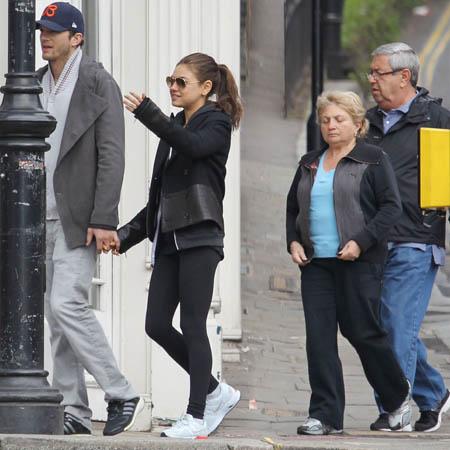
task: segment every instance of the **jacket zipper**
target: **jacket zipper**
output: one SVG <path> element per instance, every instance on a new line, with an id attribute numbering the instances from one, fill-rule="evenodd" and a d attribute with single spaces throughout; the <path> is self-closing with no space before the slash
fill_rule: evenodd
<path id="1" fill-rule="evenodd" d="M 176 246 L 177 251 L 179 251 L 179 248 L 176 236 L 176 233 L 174 229 L 173 233 L 175 246 Z"/>

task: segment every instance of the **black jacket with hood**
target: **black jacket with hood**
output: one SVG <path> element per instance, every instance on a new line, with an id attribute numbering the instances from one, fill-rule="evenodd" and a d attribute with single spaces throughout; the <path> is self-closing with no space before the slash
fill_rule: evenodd
<path id="1" fill-rule="evenodd" d="M 135 111 L 135 117 L 160 138 L 153 168 L 148 203 L 130 222 L 119 229 L 120 249 L 121 254 L 147 237 L 153 241 L 157 227 L 158 213 L 159 207 L 161 211 L 160 227 L 159 231 L 167 238 L 169 233 L 173 235 L 175 246 L 179 250 L 202 246 L 223 247 L 224 228 L 222 203 L 225 191 L 226 164 L 229 152 L 231 139 L 231 121 L 229 115 L 218 108 L 215 103 L 209 102 L 195 112 L 185 127 L 184 111 L 168 117 L 147 97 Z"/>
<path id="2" fill-rule="evenodd" d="M 339 250 L 350 240 L 354 240 L 362 250 L 359 260 L 379 264 L 383 263 L 387 254 L 386 236 L 392 224 L 400 217 L 401 205 L 394 174 L 386 154 L 378 147 L 359 141 L 351 152 L 341 159 L 336 167 L 333 182 L 333 193 L 336 222 L 340 243 Z M 296 241 L 303 246 L 308 260 L 314 256 L 314 249 L 310 234 L 310 215 L 311 191 L 324 149 L 320 151 L 312 151 L 302 157 L 287 197 L 286 226 L 287 247 L 289 252 L 291 242 Z"/>
<path id="3" fill-rule="evenodd" d="M 403 210 L 401 217 L 395 223 L 388 235 L 388 240 L 394 242 L 413 242 L 445 246 L 445 215 L 435 213 L 427 214 L 426 219 L 419 206 L 418 161 L 419 129 L 423 127 L 450 129 L 450 111 L 441 106 L 442 100 L 431 97 L 426 89 L 419 87 L 417 96 L 412 102 L 409 110 L 400 121 L 390 128 L 385 135 L 383 131 L 383 115 L 377 106 L 367 111 L 367 117 L 370 123 L 370 128 L 366 138 L 367 142 L 380 146 L 388 154 L 397 179 Z"/>

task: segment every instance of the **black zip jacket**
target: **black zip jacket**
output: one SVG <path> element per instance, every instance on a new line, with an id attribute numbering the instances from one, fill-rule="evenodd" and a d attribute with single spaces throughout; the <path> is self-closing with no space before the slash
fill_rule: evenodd
<path id="1" fill-rule="evenodd" d="M 388 240 L 395 242 L 415 242 L 429 244 L 435 244 L 445 247 L 445 215 L 435 213 L 427 214 L 424 225 L 424 216 L 419 206 L 419 182 L 418 155 L 419 129 L 423 127 L 450 129 L 450 112 L 441 106 L 441 100 L 430 97 L 427 90 L 419 87 L 419 93 L 411 105 L 407 114 L 384 135 L 383 128 L 383 116 L 378 107 L 374 107 L 367 112 L 367 117 L 370 123 L 370 128 L 365 141 L 380 146 L 388 154 L 397 179 L 403 210 L 401 217 L 391 229 L 388 235 Z"/>
<path id="2" fill-rule="evenodd" d="M 336 167 L 333 182 L 333 191 L 336 220 L 340 244 L 339 250 L 350 240 L 355 240 L 361 249 L 359 260 L 375 263 L 384 263 L 387 253 L 387 245 L 386 236 L 391 226 L 401 215 L 401 204 L 393 170 L 385 153 L 378 147 L 359 141 L 352 151 L 339 161 Z M 321 156 L 325 150 L 309 152 L 302 157 L 287 197 L 286 227 L 287 247 L 289 252 L 291 242 L 296 241 L 303 246 L 308 260 L 314 256 L 314 250 L 310 235 L 310 211 L 311 191 Z"/>
<path id="3" fill-rule="evenodd" d="M 129 223 L 120 228 L 118 232 L 121 243 L 120 252 L 124 252 L 147 237 L 153 241 L 156 232 L 158 211 L 161 201 L 161 214 L 160 233 L 175 232 L 177 249 L 181 250 L 201 246 L 210 246 L 223 247 L 224 228 L 222 203 L 225 192 L 226 165 L 231 141 L 231 118 L 212 102 L 208 102 L 193 115 L 185 127 L 184 111 L 169 118 L 147 97 L 135 111 L 135 117 L 160 138 L 154 163 L 148 203 Z M 173 155 L 168 160 L 171 147 Z"/>

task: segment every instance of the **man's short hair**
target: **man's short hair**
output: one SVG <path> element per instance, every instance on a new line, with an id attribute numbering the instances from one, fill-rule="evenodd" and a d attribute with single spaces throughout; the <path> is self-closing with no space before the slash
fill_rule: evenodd
<path id="1" fill-rule="evenodd" d="M 392 70 L 408 69 L 411 74 L 411 85 L 416 88 L 418 80 L 420 67 L 419 59 L 415 51 L 407 44 L 400 42 L 395 42 L 382 45 L 377 48 L 373 51 L 371 56 L 386 55 L 388 56 L 388 60 Z"/>
<path id="2" fill-rule="evenodd" d="M 83 35 L 82 39 L 79 45 L 77 46 L 80 48 L 82 48 L 84 44 L 85 40 L 84 35 Z M 69 31 L 70 35 L 70 37 L 72 37 L 78 32 L 74 31 Z"/>

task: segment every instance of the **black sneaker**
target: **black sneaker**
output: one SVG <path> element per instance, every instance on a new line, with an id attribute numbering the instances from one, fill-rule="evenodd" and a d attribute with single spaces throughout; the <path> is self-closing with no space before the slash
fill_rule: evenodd
<path id="1" fill-rule="evenodd" d="M 64 435 L 91 435 L 91 431 L 83 425 L 79 421 L 75 416 L 69 413 L 65 412 L 64 415 Z"/>
<path id="2" fill-rule="evenodd" d="M 447 411 L 450 407 L 450 393 L 448 389 L 444 397 L 441 401 L 437 409 L 433 410 L 421 411 L 420 418 L 415 424 L 415 431 L 422 432 L 432 432 L 437 430 L 441 427 L 442 414 Z"/>
<path id="3" fill-rule="evenodd" d="M 123 401 L 117 400 L 113 400 L 108 403 L 107 412 L 108 410 L 108 418 L 103 431 L 103 435 L 110 436 L 118 434 L 131 428 L 133 425 L 138 414 L 144 408 L 144 402 L 139 396 L 130 400 Z"/>
<path id="4" fill-rule="evenodd" d="M 391 429 L 389 425 L 388 417 L 388 413 L 381 413 L 375 422 L 373 422 L 370 426 L 370 430 L 373 431 L 391 431 Z"/>

